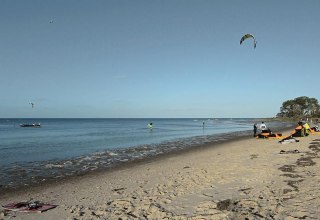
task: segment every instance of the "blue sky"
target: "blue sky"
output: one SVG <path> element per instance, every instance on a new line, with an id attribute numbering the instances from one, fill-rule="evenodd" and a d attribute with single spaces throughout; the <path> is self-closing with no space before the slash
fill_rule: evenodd
<path id="1" fill-rule="evenodd" d="M 217 0 L 96 0 L 90 1 L 74 0 L 38 0 L 0 0 L 0 117 L 174 117 L 272 117 L 278 112 L 283 101 L 301 96 L 307 96 L 319 99 L 320 66 L 320 0 L 277 0 L 261 1 L 253 0 L 239 1 Z M 253 50 L 253 42 L 249 39 L 240 45 L 240 37 L 247 33 L 253 34 L 258 41 L 257 48 Z M 31 109 L 30 101 L 35 103 L 35 108 Z"/>

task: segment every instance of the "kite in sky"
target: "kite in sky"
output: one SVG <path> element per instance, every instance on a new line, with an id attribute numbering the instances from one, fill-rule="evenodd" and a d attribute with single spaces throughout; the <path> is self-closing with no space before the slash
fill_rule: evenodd
<path id="1" fill-rule="evenodd" d="M 246 39 L 253 38 L 254 42 L 254 48 L 256 48 L 257 42 L 255 38 L 252 34 L 246 34 L 241 38 L 240 43 L 241 46 L 242 42 L 246 40 Z"/>

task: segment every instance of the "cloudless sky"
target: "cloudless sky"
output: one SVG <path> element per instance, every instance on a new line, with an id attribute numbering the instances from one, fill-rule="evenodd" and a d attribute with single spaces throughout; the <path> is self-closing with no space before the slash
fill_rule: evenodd
<path id="1" fill-rule="evenodd" d="M 0 0 L 0 117 L 153 117 L 202 117 L 206 118 L 225 117 L 274 117 L 284 101 L 301 96 L 307 96 L 319 99 L 320 66 L 320 0 L 270 0 L 266 1 L 250 0 L 240 1 L 220 0 L 52 0 Z M 247 33 L 253 34 L 258 41 L 257 48 L 253 49 L 253 42 L 250 38 L 240 45 L 240 38 Z M 30 102 L 35 102 L 35 108 L 31 108 Z"/>

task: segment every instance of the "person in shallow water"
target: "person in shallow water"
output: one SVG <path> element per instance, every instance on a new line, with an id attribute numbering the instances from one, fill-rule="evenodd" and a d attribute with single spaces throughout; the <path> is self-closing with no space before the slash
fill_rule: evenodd
<path id="1" fill-rule="evenodd" d="M 149 130 L 150 129 L 153 129 L 153 123 L 151 121 L 148 125 Z"/>

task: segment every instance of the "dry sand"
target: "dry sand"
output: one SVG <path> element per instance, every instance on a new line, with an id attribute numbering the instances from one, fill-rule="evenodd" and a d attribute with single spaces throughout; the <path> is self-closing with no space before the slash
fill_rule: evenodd
<path id="1" fill-rule="evenodd" d="M 251 138 L 230 142 L 223 143 L 161 158 L 108 172 L 91 174 L 76 178 L 46 187 L 36 187 L 29 191 L 2 195 L 0 201 L 2 205 L 14 201 L 25 201 L 31 198 L 58 205 L 58 207 L 43 213 L 30 214 L 0 211 L 0 219 L 283 219 L 287 220 L 296 219 L 319 219 L 320 213 L 320 171 L 319 167 L 320 161 L 320 134 L 314 134 L 304 138 L 298 138 L 300 142 L 285 144 L 279 144 L 277 139 L 264 140 Z"/>

